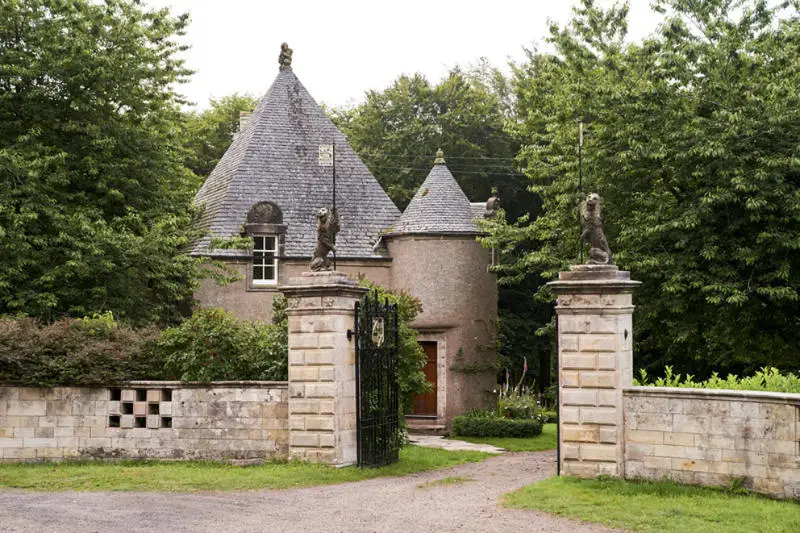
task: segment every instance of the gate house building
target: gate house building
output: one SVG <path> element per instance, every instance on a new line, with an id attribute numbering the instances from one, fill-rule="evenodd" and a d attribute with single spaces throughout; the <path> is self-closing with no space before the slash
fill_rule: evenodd
<path id="1" fill-rule="evenodd" d="M 471 204 L 455 180 L 440 151 L 430 172 L 403 214 L 399 211 L 339 131 L 294 74 L 290 65 L 283 64 L 274 82 L 242 126 L 234 141 L 195 197 L 196 204 L 205 206 L 200 223 L 207 235 L 194 246 L 191 254 L 219 259 L 240 273 L 241 280 L 222 287 L 207 279 L 195 295 L 201 307 L 222 307 L 242 319 L 270 321 L 272 300 L 281 285 L 307 270 L 316 239 L 316 214 L 319 208 L 331 206 L 334 167 L 320 165 L 320 145 L 334 145 L 337 208 L 342 226 L 337 238 L 336 270 L 355 276 L 361 275 L 385 287 L 410 293 L 422 302 L 423 311 L 413 324 L 429 360 L 424 370 L 435 391 L 415 398 L 410 425 L 437 429 L 446 426 L 454 416 L 485 405 L 490 399 L 495 382 L 497 297 L 496 276 L 488 271 L 492 254 L 475 240 L 480 233 L 475 220 L 491 214 L 485 202 Z M 240 236 L 252 238 L 252 250 L 226 248 L 218 243 Z"/>

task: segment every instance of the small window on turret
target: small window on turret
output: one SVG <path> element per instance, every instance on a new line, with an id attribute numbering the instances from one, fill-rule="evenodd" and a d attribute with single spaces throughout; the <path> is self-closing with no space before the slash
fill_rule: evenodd
<path id="1" fill-rule="evenodd" d="M 274 235 L 253 235 L 254 244 L 253 249 L 252 279 L 253 285 L 273 285 L 277 283 L 278 267 L 278 238 Z"/>

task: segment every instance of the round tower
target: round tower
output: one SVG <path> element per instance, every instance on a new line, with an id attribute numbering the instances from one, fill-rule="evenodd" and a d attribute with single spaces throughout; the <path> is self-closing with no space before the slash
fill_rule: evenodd
<path id="1" fill-rule="evenodd" d="M 486 215 L 485 203 L 471 204 L 447 167 L 443 154 L 439 149 L 432 169 L 399 219 L 384 237 L 392 263 L 392 285 L 394 289 L 407 291 L 422 302 L 423 310 L 412 325 L 420 332 L 419 339 L 429 359 L 424 372 L 435 388 L 434 392 L 416 397 L 408 424 L 441 428 L 448 425 L 452 417 L 486 405 L 491 399 L 496 382 L 496 365 L 497 295 L 496 276 L 489 271 L 493 254 L 476 242 L 480 232 L 475 220 Z"/>

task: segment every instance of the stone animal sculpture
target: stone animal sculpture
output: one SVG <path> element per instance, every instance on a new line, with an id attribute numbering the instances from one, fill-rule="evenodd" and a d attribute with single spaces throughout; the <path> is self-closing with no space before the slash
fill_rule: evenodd
<path id="1" fill-rule="evenodd" d="M 336 234 L 340 231 L 339 221 L 339 217 L 336 209 L 320 208 L 317 213 L 317 240 L 310 265 L 311 271 L 321 271 L 330 270 L 330 261 L 327 256 L 331 252 L 335 253 Z"/>
<path id="2" fill-rule="evenodd" d="M 603 225 L 603 219 L 601 203 L 601 197 L 595 193 L 590 193 L 582 204 L 580 209 L 581 235 L 581 248 L 587 241 L 590 247 L 587 264 L 612 264 L 612 254 L 604 234 Z"/>
<path id="3" fill-rule="evenodd" d="M 288 44 L 285 42 L 281 44 L 281 50 L 278 61 L 281 69 L 291 68 L 293 50 L 289 48 Z"/>

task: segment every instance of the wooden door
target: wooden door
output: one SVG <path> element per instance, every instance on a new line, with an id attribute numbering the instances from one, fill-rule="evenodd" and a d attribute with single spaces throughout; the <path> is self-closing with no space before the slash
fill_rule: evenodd
<path id="1" fill-rule="evenodd" d="M 421 416 L 437 416 L 437 342 L 424 341 L 420 343 L 424 350 L 427 357 L 427 361 L 423 371 L 426 377 L 427 381 L 433 385 L 432 391 L 426 394 L 421 394 L 413 396 L 413 404 L 412 415 Z"/>

